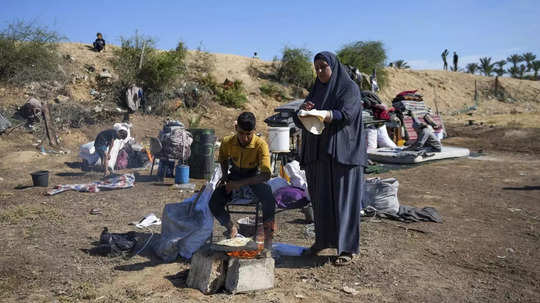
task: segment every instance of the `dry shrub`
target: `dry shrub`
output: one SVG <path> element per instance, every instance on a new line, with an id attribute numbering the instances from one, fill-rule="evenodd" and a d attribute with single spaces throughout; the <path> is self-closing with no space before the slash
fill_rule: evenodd
<path id="1" fill-rule="evenodd" d="M 7 28 L 0 32 L 0 80 L 18 85 L 29 83 L 33 81 L 41 81 L 54 80 L 61 81 L 66 78 L 61 65 L 62 59 L 57 50 L 57 43 L 63 39 L 58 33 L 47 28 L 30 23 L 20 21 L 8 25 Z"/>

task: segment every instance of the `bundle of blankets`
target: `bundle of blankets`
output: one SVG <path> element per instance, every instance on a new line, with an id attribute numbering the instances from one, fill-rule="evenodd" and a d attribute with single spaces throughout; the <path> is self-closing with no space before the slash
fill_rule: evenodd
<path id="1" fill-rule="evenodd" d="M 182 161 L 188 160 L 191 154 L 191 144 L 193 143 L 193 139 L 192 135 L 184 126 L 181 122 L 174 120 L 167 120 L 165 124 L 159 134 L 159 138 L 162 144 L 162 150 L 159 156 L 163 158 L 183 160 Z"/>
<path id="2" fill-rule="evenodd" d="M 425 105 L 422 95 L 417 93 L 417 90 L 412 90 L 408 91 L 399 92 L 392 101 L 392 106 L 399 112 L 405 112 L 409 110 L 416 114 L 418 116 L 423 116 L 426 114 L 430 113 L 430 109 Z"/>

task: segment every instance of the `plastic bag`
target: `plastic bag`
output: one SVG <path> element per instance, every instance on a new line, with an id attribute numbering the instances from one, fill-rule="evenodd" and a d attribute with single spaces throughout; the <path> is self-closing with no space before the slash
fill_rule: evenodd
<path id="1" fill-rule="evenodd" d="M 81 145 L 79 153 L 79 155 L 81 159 L 86 161 L 88 165 L 93 166 L 101 164 L 101 162 L 98 154 L 96 153 L 95 152 L 94 141 L 92 141 L 85 144 Z"/>
<path id="2" fill-rule="evenodd" d="M 374 208 L 378 211 L 390 213 L 395 215 L 399 210 L 399 203 L 397 195 L 398 191 L 399 183 L 397 179 L 393 178 L 384 179 L 376 178 L 372 178 L 365 181 L 365 197 L 363 203 L 363 208 L 370 206 Z"/>
<path id="3" fill-rule="evenodd" d="M 273 193 L 279 189 L 283 187 L 289 186 L 289 183 L 284 179 L 280 177 L 275 177 L 273 178 L 272 178 L 266 182 L 269 186 L 270 185 L 272 192 Z"/>
<path id="4" fill-rule="evenodd" d="M 301 208 L 305 206 L 310 202 L 307 200 L 305 191 L 303 189 L 295 187 L 288 186 L 278 189 L 274 194 L 278 208 L 294 209 L 297 208 Z"/>
<path id="5" fill-rule="evenodd" d="M 121 255 L 125 253 L 131 253 L 137 243 L 134 232 L 130 232 L 122 234 L 114 233 L 110 233 L 105 226 L 100 236 L 99 245 L 93 251 L 102 255 L 113 257 Z"/>
<path id="6" fill-rule="evenodd" d="M 306 197 L 309 201 L 310 199 L 306 175 L 304 170 L 301 170 L 300 165 L 298 161 L 294 160 L 286 164 L 284 168 L 286 174 L 289 176 L 291 185 L 295 187 L 302 188 L 306 193 Z"/>
<path id="7" fill-rule="evenodd" d="M 301 256 L 304 251 L 308 249 L 305 247 L 290 244 L 282 243 L 273 243 L 272 248 L 273 252 L 280 256 Z"/>
<path id="8" fill-rule="evenodd" d="M 199 195 L 198 193 L 180 203 L 174 203 L 165 205 L 162 216 L 161 238 L 153 245 L 155 253 L 162 259 L 167 262 L 171 262 L 175 260 L 180 256 L 189 259 L 211 236 L 213 228 L 213 216 L 210 211 L 208 204 L 217 183 L 221 177 L 221 168 L 217 167 L 214 172 L 212 179 L 208 182 L 194 206 L 193 204 Z"/>
<path id="9" fill-rule="evenodd" d="M 377 128 L 377 146 L 380 147 L 385 147 L 396 148 L 397 146 L 390 138 L 388 134 L 387 129 L 385 125 L 380 126 L 382 127 Z"/>
<path id="10" fill-rule="evenodd" d="M 378 148 L 377 147 L 377 129 L 376 129 L 373 127 L 369 127 L 364 130 L 366 130 L 367 144 L 367 151 Z"/>

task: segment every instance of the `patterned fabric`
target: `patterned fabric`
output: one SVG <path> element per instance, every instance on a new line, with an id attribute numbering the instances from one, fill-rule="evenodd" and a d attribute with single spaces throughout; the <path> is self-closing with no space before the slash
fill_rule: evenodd
<path id="1" fill-rule="evenodd" d="M 125 98 L 126 102 L 127 105 L 130 110 L 134 112 L 137 111 L 140 106 L 142 98 L 143 98 L 143 92 L 142 88 L 132 85 L 131 87 L 126 90 Z"/>
<path id="2" fill-rule="evenodd" d="M 72 190 L 82 192 L 91 192 L 93 193 L 98 192 L 103 189 L 108 190 L 121 189 L 130 188 L 134 186 L 135 180 L 135 176 L 132 174 L 125 174 L 123 175 L 117 176 L 107 179 L 103 181 L 97 181 L 92 183 L 82 184 L 61 184 L 54 187 L 54 188 L 47 191 L 47 195 L 54 195 L 66 191 Z"/>
<path id="3" fill-rule="evenodd" d="M 163 147 L 161 154 L 164 155 L 170 159 L 186 160 L 190 158 L 191 152 L 191 146 L 193 139 L 191 133 L 184 128 L 178 127 L 179 128 L 174 128 L 169 132 L 163 134 L 161 139 Z"/>

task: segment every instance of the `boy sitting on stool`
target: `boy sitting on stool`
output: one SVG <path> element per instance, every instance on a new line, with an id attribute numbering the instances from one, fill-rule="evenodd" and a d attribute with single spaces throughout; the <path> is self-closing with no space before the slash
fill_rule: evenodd
<path id="1" fill-rule="evenodd" d="M 225 205 L 230 202 L 233 190 L 238 189 L 244 186 L 249 186 L 255 195 L 262 203 L 264 235 L 264 248 L 270 250 L 272 246 L 272 242 L 275 226 L 274 215 L 276 202 L 270 186 L 265 182 L 271 178 L 270 157 L 267 143 L 255 135 L 256 118 L 252 112 L 244 112 L 237 118 L 236 135 L 228 136 L 223 139 L 219 152 L 219 159 L 223 176 L 210 199 L 209 206 L 212 213 L 222 226 L 226 227 L 230 238 L 235 237 L 238 232 L 238 227 L 231 219 L 230 214 L 226 212 Z"/>

